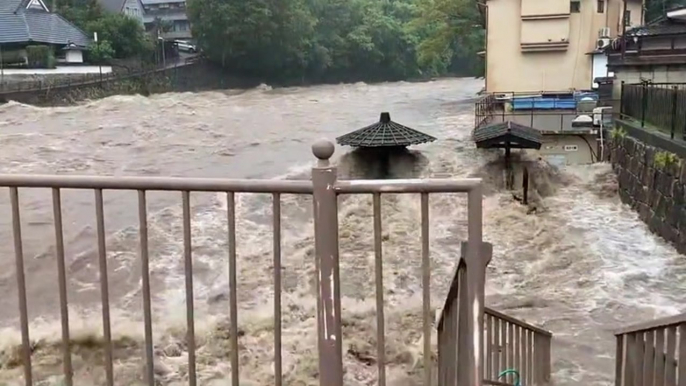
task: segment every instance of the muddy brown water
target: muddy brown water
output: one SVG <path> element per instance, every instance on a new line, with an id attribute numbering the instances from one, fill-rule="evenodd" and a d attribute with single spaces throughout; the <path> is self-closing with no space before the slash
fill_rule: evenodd
<path id="1" fill-rule="evenodd" d="M 494 245 L 494 256 L 488 272 L 487 305 L 553 331 L 554 379 L 557 384 L 611 384 L 615 356 L 612 330 L 619 325 L 680 312 L 686 296 L 686 260 L 646 227 L 614 194 L 616 183 L 608 165 L 579 166 L 558 171 L 534 161 L 532 178 L 541 194 L 538 213 L 530 214 L 501 189 L 495 153 L 477 151 L 469 139 L 473 123 L 473 100 L 483 83 L 472 79 L 447 79 L 424 83 L 348 84 L 271 90 L 267 85 L 253 90 L 112 97 L 71 107 L 41 108 L 12 103 L 0 107 L 0 173 L 307 179 L 314 160 L 309 147 L 319 137 L 332 138 L 376 121 L 381 111 L 389 111 L 394 120 L 437 137 L 439 141 L 419 147 L 390 163 L 390 174 L 403 177 L 450 177 L 483 176 L 489 189 L 484 201 L 484 237 Z M 421 379 L 421 299 L 419 197 L 389 195 L 383 201 L 388 368 L 391 384 L 419 384 Z M 240 195 L 238 201 L 239 306 L 241 377 L 248 385 L 273 383 L 271 200 L 267 195 Z M 200 384 L 223 385 L 230 372 L 225 314 L 228 310 L 226 204 L 223 194 L 193 194 L 193 248 Z M 187 375 L 183 337 L 185 313 L 180 193 L 150 193 L 148 200 L 156 351 L 159 359 L 158 378 L 164 384 L 181 384 Z M 316 384 L 315 296 L 312 290 L 313 244 L 310 198 L 283 196 L 284 370 L 287 385 Z M 373 255 L 371 196 L 344 197 L 339 205 L 346 353 L 346 384 L 373 385 L 376 379 L 375 365 L 359 360 L 359 351 L 375 357 Z M 93 191 L 63 191 L 64 219 L 76 380 L 90 384 L 102 384 L 98 274 Z M 122 384 L 142 383 L 142 339 L 136 193 L 106 191 L 105 212 L 116 353 L 116 381 Z M 50 190 L 20 190 L 32 336 L 41 342 L 33 360 L 37 379 L 49 384 L 60 380 L 58 303 Z M 441 307 L 461 241 L 466 238 L 466 198 L 458 195 L 433 195 L 431 201 L 432 307 Z M 0 360 L 9 365 L 16 356 L 18 315 L 8 190 L 0 193 L 0 311 Z M 339 146 L 334 157 L 343 178 L 371 176 L 375 170 L 362 160 Z M 21 369 L 14 364 L 0 368 L 0 382 L 21 383 Z"/>

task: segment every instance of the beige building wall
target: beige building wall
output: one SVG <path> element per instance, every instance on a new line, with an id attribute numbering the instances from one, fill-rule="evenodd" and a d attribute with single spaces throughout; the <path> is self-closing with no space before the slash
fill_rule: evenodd
<path id="1" fill-rule="evenodd" d="M 589 134 L 579 135 L 569 135 L 556 134 L 552 135 L 544 135 L 540 151 L 530 151 L 548 162 L 556 166 L 577 165 L 589 164 L 596 162 L 597 154 L 597 140 L 596 135 Z"/>
<path id="2" fill-rule="evenodd" d="M 602 14 L 597 12 L 598 0 L 580 0 L 580 13 L 570 13 L 570 0 L 488 0 L 488 27 L 486 57 L 487 62 L 486 87 L 488 92 L 566 91 L 573 89 L 590 89 L 592 84 L 592 56 L 587 54 L 595 50 L 599 30 L 607 26 L 610 30 L 610 36 L 616 36 L 622 29 L 623 0 L 604 0 L 605 10 Z M 631 25 L 640 25 L 642 0 L 628 0 L 628 8 L 631 12 Z"/>

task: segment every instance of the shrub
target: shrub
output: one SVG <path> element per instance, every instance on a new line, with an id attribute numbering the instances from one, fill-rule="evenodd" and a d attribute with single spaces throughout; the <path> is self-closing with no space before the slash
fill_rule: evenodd
<path id="1" fill-rule="evenodd" d="M 52 47 L 45 45 L 33 45 L 26 48 L 27 53 L 28 65 L 29 68 L 55 68 L 56 61 L 54 55 Z"/>

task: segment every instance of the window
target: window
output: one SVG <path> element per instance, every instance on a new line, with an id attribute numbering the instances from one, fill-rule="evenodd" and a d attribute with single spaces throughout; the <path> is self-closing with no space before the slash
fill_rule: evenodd
<path id="1" fill-rule="evenodd" d="M 580 10 L 581 2 L 577 0 L 572 0 L 570 3 L 570 12 L 573 13 L 580 13 Z"/>
<path id="2" fill-rule="evenodd" d="M 626 26 L 630 26 L 631 24 L 631 11 L 629 10 L 625 10 L 624 17 L 624 25 Z"/>
<path id="3" fill-rule="evenodd" d="M 598 0 L 597 3 L 597 12 L 600 13 L 604 13 L 605 11 L 605 0 Z"/>

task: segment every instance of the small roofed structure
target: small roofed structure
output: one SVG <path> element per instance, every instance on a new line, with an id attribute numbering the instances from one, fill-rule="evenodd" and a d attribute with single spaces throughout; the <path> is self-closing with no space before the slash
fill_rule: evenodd
<path id="1" fill-rule="evenodd" d="M 392 121 L 389 112 L 381 112 L 380 121 L 337 138 L 336 139 L 337 143 L 344 146 L 349 146 L 361 148 L 374 148 L 389 147 L 393 148 L 404 147 L 435 141 L 436 138 Z"/>
<path id="2" fill-rule="evenodd" d="M 540 149 L 542 142 L 542 135 L 540 131 L 511 121 L 506 121 L 501 123 L 496 123 L 476 128 L 473 134 L 473 138 L 478 148 L 505 148 L 508 154 L 510 148 L 529 149 Z"/>
<path id="3" fill-rule="evenodd" d="M 514 176 L 510 159 L 510 153 L 512 148 L 525 149 L 533 149 L 540 150 L 542 143 L 542 136 L 541 132 L 533 128 L 521 125 L 511 121 L 506 121 L 501 123 L 496 123 L 476 128 L 473 133 L 473 138 L 478 148 L 505 148 L 506 185 L 508 189 L 513 189 L 514 185 Z M 526 205 L 528 186 L 528 172 L 525 168 L 524 188 L 524 202 Z"/>

